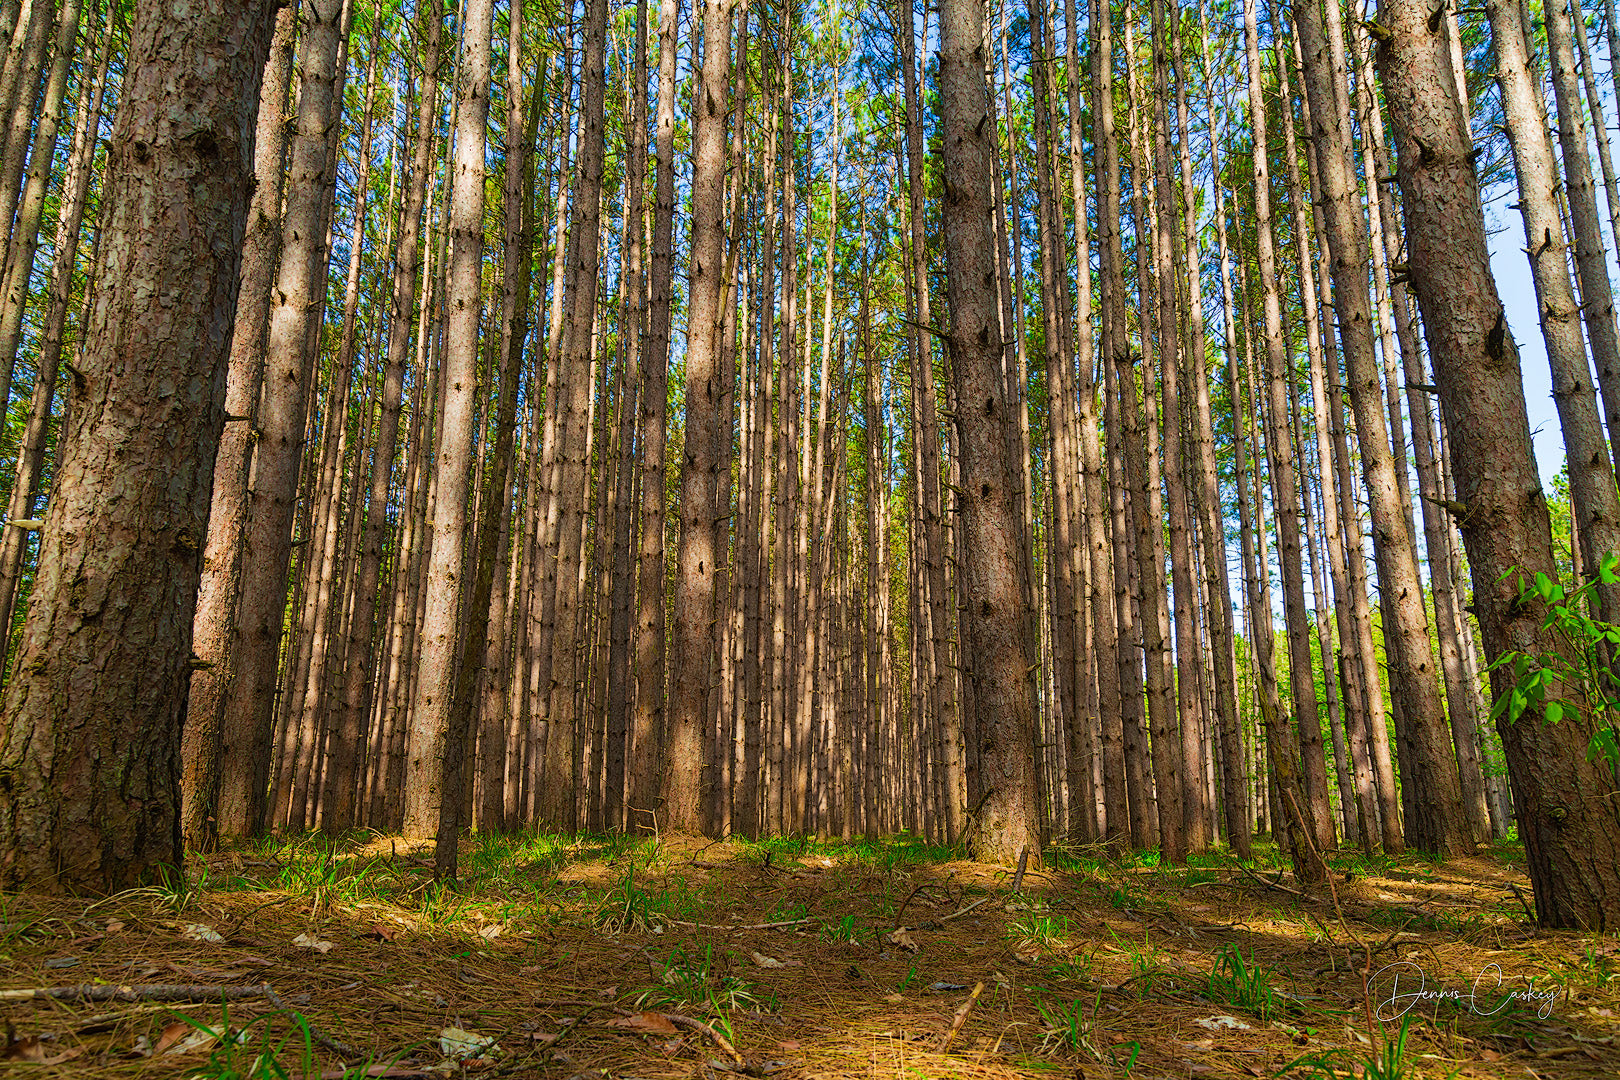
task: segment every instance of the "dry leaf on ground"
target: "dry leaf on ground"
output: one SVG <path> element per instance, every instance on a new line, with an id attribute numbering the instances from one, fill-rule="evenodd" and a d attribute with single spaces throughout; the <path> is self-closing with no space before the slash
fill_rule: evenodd
<path id="1" fill-rule="evenodd" d="M 301 933 L 292 940 L 292 944 L 297 947 L 315 950 L 324 954 L 334 947 L 333 941 L 319 939 L 317 936 L 307 933 Z"/>
<path id="2" fill-rule="evenodd" d="M 604 1026 L 624 1028 L 651 1034 L 669 1035 L 678 1034 L 679 1030 L 670 1020 L 661 1013 L 654 1011 L 646 1011 L 606 1021 Z"/>
<path id="3" fill-rule="evenodd" d="M 52 1065 L 77 1057 L 83 1052 L 83 1048 L 72 1048 L 52 1053 L 38 1036 L 30 1036 L 9 1042 L 0 1053 L 0 1060 Z"/>

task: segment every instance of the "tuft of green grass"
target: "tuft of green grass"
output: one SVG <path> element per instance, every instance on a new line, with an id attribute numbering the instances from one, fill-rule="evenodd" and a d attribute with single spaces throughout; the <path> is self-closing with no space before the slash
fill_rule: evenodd
<path id="1" fill-rule="evenodd" d="M 178 1020 L 216 1039 L 206 1063 L 190 1076 L 204 1080 L 287 1080 L 311 1075 L 314 1069 L 314 1042 L 307 1020 L 295 1011 L 277 1010 L 255 1017 L 240 1029 L 231 1028 L 228 1005 L 222 1002 L 221 1021 L 216 1025 L 209 1025 L 183 1012 L 174 1014 Z M 285 1021 L 285 1028 L 277 1035 L 278 1021 Z"/>
<path id="2" fill-rule="evenodd" d="M 1095 1015 L 1100 1003 L 1100 992 L 1094 999 L 1089 1017 L 1083 1000 L 1075 999 L 1065 1002 L 1037 999 L 1036 1004 L 1044 1025 L 1041 1047 L 1043 1054 L 1060 1050 L 1083 1051 L 1099 1061 L 1102 1057 L 1091 1043 Z"/>
<path id="3" fill-rule="evenodd" d="M 1207 983 L 1208 997 L 1254 1015 L 1263 1021 L 1271 1019 L 1281 1011 L 1284 1000 L 1275 988 L 1271 971 L 1255 961 L 1253 952 L 1246 958 L 1236 945 L 1228 944 L 1218 956 Z"/>
<path id="4" fill-rule="evenodd" d="M 735 1011 L 774 1012 L 779 1008 L 774 992 L 759 987 L 747 979 L 717 971 L 712 944 L 699 952 L 677 947 L 669 955 L 660 985 L 642 990 L 634 999 L 637 1007 L 660 1006 L 678 1006 L 706 1017 L 730 1035 L 730 1014 Z"/>
<path id="5" fill-rule="evenodd" d="M 1068 919 L 1053 913 L 1041 901 L 1035 901 L 1010 924 L 1006 932 L 1007 937 L 1018 946 L 1031 946 L 1044 950 L 1059 948 L 1065 944 L 1064 939 L 1068 931 Z"/>
<path id="6" fill-rule="evenodd" d="M 1409 1039 L 1411 1015 L 1403 1016 L 1399 1030 L 1395 1034 L 1378 1037 L 1371 1050 L 1357 1051 L 1343 1047 L 1321 1050 L 1298 1058 L 1276 1073 L 1273 1077 L 1290 1077 L 1302 1080 L 1338 1080 L 1346 1076 L 1355 1076 L 1363 1080 L 1416 1080 L 1418 1073 Z"/>

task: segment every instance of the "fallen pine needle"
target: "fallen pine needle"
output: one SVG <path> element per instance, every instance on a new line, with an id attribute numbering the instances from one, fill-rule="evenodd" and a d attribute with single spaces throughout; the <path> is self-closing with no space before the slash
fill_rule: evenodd
<path id="1" fill-rule="evenodd" d="M 205 1002 L 221 1000 L 265 999 L 275 1008 L 290 1011 L 285 1003 L 268 983 L 237 987 L 215 985 L 137 984 L 131 985 L 85 984 L 0 991 L 0 1001 L 11 1001 L 43 999 L 92 1002 L 105 1001 L 140 1002 Z M 305 1018 L 312 1041 L 345 1058 L 363 1057 L 361 1050 L 324 1034 Z"/>

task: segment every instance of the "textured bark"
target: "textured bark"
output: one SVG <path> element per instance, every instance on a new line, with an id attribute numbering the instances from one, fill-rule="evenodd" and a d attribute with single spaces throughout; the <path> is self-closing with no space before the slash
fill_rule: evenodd
<path id="1" fill-rule="evenodd" d="M 1264 324 L 1267 446 L 1271 462 L 1270 477 L 1283 581 L 1291 686 L 1297 717 L 1302 726 L 1320 724 L 1314 717 L 1317 708 L 1308 638 L 1308 615 L 1304 606 L 1296 477 L 1291 447 L 1285 435 L 1289 365 L 1283 336 L 1271 207 L 1269 168 L 1264 154 L 1257 154 L 1253 159 L 1258 271 L 1262 288 Z M 1283 718 L 1266 709 L 1268 760 L 1283 804 L 1305 809 L 1299 782 L 1298 746 Z M 1244 10 L 1250 111 L 1255 146 L 1268 145 L 1254 0 L 1247 0 Z M 1287 828 L 1288 845 L 1297 877 L 1302 881 L 1320 881 L 1325 870 L 1309 852 L 1305 838 L 1296 832 L 1304 823 L 1291 820 Z M 1270 622 L 1268 606 L 1257 632 L 1268 633 Z"/>
<path id="2" fill-rule="evenodd" d="M 716 601 L 715 564 L 723 555 L 717 544 L 719 470 L 728 455 L 724 453 L 719 325 L 723 278 L 726 104 L 730 67 L 730 0 L 705 0 L 702 81 L 694 122 L 693 208 L 686 363 L 686 417 L 681 478 L 681 524 L 671 646 L 674 654 L 665 753 L 663 827 L 674 832 L 697 833 L 702 828 L 704 735 L 707 724 Z"/>
<path id="3" fill-rule="evenodd" d="M 275 19 L 271 4 L 221 3 L 179 13 L 153 6 L 136 11 L 104 189 L 96 297 L 73 379 L 68 441 L 45 523 L 30 615 L 5 703 L 5 736 L 0 751 L 0 874 L 9 888 L 109 893 L 141 884 L 181 860 L 179 756 L 195 597 L 207 524 L 214 457 L 223 423 L 224 389 L 242 240 L 252 186 L 253 131 L 259 87 Z"/>
<path id="4" fill-rule="evenodd" d="M 1518 603 L 1519 575 L 1540 572 L 1555 576 L 1548 514 L 1535 467 L 1517 353 L 1491 273 L 1471 142 L 1455 99 L 1441 91 L 1449 77 L 1446 44 L 1429 28 L 1429 12 L 1422 0 L 1385 0 L 1377 58 L 1397 138 L 1398 176 L 1408 225 L 1409 267 L 1433 361 L 1457 486 L 1458 514 L 1474 575 L 1474 600 L 1489 657 L 1517 648 L 1535 653 L 1555 648 L 1537 606 Z M 1515 722 L 1499 721 L 1540 922 L 1546 926 L 1603 930 L 1620 923 L 1620 809 L 1610 797 L 1614 777 L 1606 764 L 1587 761 L 1585 726 L 1572 719 L 1551 725 L 1533 708 Z M 1492 672 L 1493 691 L 1506 693 L 1513 679 L 1509 668 Z"/>
<path id="5" fill-rule="evenodd" d="M 0 150 L 9 142 L 13 128 L 14 114 L 36 0 L 8 0 L 0 9 L 0 32 L 7 44 L 0 70 Z M 24 112 L 22 132 L 27 133 L 27 114 Z M 30 74 L 37 73 L 37 67 L 29 68 Z"/>
<path id="6" fill-rule="evenodd" d="M 1547 114 L 1530 58 L 1528 23 L 1519 0 L 1494 0 L 1487 5 L 1508 132 L 1513 149 L 1521 212 L 1554 394 L 1565 445 L 1570 493 L 1578 529 L 1579 560 L 1592 579 L 1605 553 L 1620 553 L 1620 505 L 1579 322 L 1579 310 L 1569 276 L 1557 199 L 1558 171 L 1544 123 Z M 1603 621 L 1620 622 L 1620 585 L 1597 585 L 1598 612 Z"/>
<path id="7" fill-rule="evenodd" d="M 486 124 L 489 106 L 493 0 L 469 0 L 462 29 L 460 72 L 455 109 L 455 145 L 447 207 L 450 248 L 446 271 L 446 317 L 438 440 L 433 462 L 434 502 L 425 604 L 418 647 L 417 678 L 410 721 L 403 831 L 409 837 L 436 835 L 435 875 L 440 881 L 454 880 L 461 805 L 460 782 L 465 739 L 455 723 L 454 700 L 457 692 L 459 611 L 466 592 L 464 550 L 468 529 L 470 473 L 477 388 L 485 175 Z"/>
<path id="8" fill-rule="evenodd" d="M 224 837 L 256 835 L 265 828 L 280 641 L 283 630 L 298 475 L 313 366 L 306 343 L 324 265 L 326 192 L 336 174 L 328 153 L 334 102 L 343 5 L 336 0 L 313 0 L 307 5 L 300 57 L 301 78 L 296 132 L 291 143 L 280 265 L 272 291 L 265 343 L 265 384 L 258 418 L 252 477 L 243 541 L 237 663 L 221 719 L 220 790 L 217 807 L 218 831 Z"/>
<path id="9" fill-rule="evenodd" d="M 940 76 L 945 188 L 943 210 L 951 321 L 949 341 L 958 406 L 956 423 L 963 477 L 959 504 L 967 558 L 962 571 L 969 643 L 964 656 L 976 706 L 975 728 L 986 795 L 970 843 L 977 858 L 1006 864 L 1039 851 L 1032 752 L 1035 711 L 1023 623 L 1016 542 L 1018 509 L 1013 464 L 1007 458 L 1005 427 L 1008 405 L 1003 377 L 991 230 L 991 152 L 988 103 L 979 54 L 983 35 L 982 9 L 974 0 L 946 0 L 941 7 Z"/>
<path id="10" fill-rule="evenodd" d="M 257 415 L 264 369 L 264 343 L 271 293 L 281 252 L 281 209 L 287 138 L 286 110 L 297 12 L 293 7 L 281 7 L 276 14 L 275 34 L 262 78 L 254 157 L 256 182 L 243 243 L 240 290 L 237 302 L 225 401 L 227 420 L 217 454 L 207 542 L 194 619 L 193 651 L 200 661 L 191 677 L 184 740 L 184 805 L 182 827 L 188 846 L 209 850 L 216 832 L 213 816 L 218 793 L 221 746 L 220 725 L 230 686 L 235 680 L 243 541 L 248 512 L 248 482 L 256 439 Z"/>

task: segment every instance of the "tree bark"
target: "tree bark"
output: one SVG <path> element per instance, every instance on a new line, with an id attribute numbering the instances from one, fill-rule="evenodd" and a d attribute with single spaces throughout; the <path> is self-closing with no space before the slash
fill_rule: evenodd
<path id="1" fill-rule="evenodd" d="M 253 130 L 261 79 L 275 19 L 269 3 L 221 3 L 177 11 L 150 6 L 136 11 L 110 154 L 97 272 L 98 294 L 72 381 L 71 427 L 45 524 L 30 613 L 6 703 L 0 771 L 8 779 L 0 803 L 0 874 L 9 888 L 109 893 L 137 886 L 181 860 L 179 769 L 180 733 L 191 650 L 191 622 L 207 525 L 214 456 L 224 419 L 225 372 L 252 177 Z"/>
<path id="2" fill-rule="evenodd" d="M 991 152 L 988 103 L 979 54 L 983 36 L 982 10 L 976 0 L 945 0 L 941 7 L 940 73 L 945 189 L 943 209 L 951 320 L 949 341 L 958 405 L 956 421 L 963 475 L 959 505 L 966 537 L 966 562 L 962 569 L 968 630 L 967 671 L 974 690 L 979 757 L 986 792 L 971 843 L 976 858 L 1005 864 L 1040 852 L 1032 755 L 1035 709 L 1023 623 L 1013 468 L 1006 456 L 1005 426 L 1008 406 L 1000 370 L 1001 348 L 991 233 Z"/>
<path id="3" fill-rule="evenodd" d="M 1397 138 L 1398 177 L 1408 224 L 1409 264 L 1438 383 L 1457 487 L 1458 514 L 1474 575 L 1474 598 L 1489 657 L 1515 649 L 1538 653 L 1558 647 L 1542 627 L 1539 605 L 1518 603 L 1519 576 L 1541 572 L 1555 577 L 1548 512 L 1535 467 L 1516 348 L 1491 274 L 1471 141 L 1455 99 L 1443 92 L 1449 76 L 1445 42 L 1429 27 L 1430 12 L 1421 0 L 1386 0 L 1380 14 L 1378 62 Z M 1620 809 L 1612 798 L 1613 776 L 1606 763 L 1587 761 L 1585 726 L 1573 720 L 1548 725 L 1539 708 L 1531 708 L 1514 723 L 1499 719 L 1540 922 L 1546 926 L 1604 930 L 1620 923 Z M 1511 668 L 1499 667 L 1492 672 L 1493 689 L 1499 696 L 1512 686 Z"/>
<path id="4" fill-rule="evenodd" d="M 343 14 L 339 0 L 310 0 L 300 55 L 301 78 L 296 133 L 291 144 L 280 265 L 272 291 L 265 345 L 265 384 L 259 415 L 243 545 L 236 668 L 221 718 L 220 790 L 216 814 L 221 837 L 255 836 L 266 827 L 270 755 L 298 476 L 313 367 L 306 345 L 324 258 L 326 191 L 336 175 L 328 154 Z"/>
<path id="5" fill-rule="evenodd" d="M 455 143 L 447 208 L 450 249 L 446 271 L 446 332 L 440 373 L 442 400 L 432 478 L 436 489 L 424 612 L 418 646 L 417 679 L 410 721 L 403 832 L 408 838 L 436 835 L 435 879 L 454 880 L 461 811 L 460 782 L 465 739 L 455 722 L 460 608 L 466 588 L 464 563 L 478 370 L 485 175 L 486 124 L 489 106 L 493 0 L 468 0 L 461 36 L 461 79 L 457 89 L 454 125 Z"/>
<path id="6" fill-rule="evenodd" d="M 1285 434 L 1289 365 L 1283 336 L 1271 207 L 1269 168 L 1264 151 L 1255 153 L 1253 162 L 1258 268 L 1262 286 L 1264 324 L 1267 443 L 1271 462 L 1270 476 L 1283 582 L 1291 683 L 1295 708 L 1302 724 L 1314 722 L 1317 705 L 1308 640 L 1308 615 L 1304 607 L 1296 480 L 1292 451 Z M 1304 807 L 1299 781 L 1298 745 L 1283 718 L 1267 710 L 1268 760 L 1284 806 Z M 1264 148 L 1268 145 L 1254 0 L 1246 0 L 1244 11 L 1250 108 L 1255 147 Z M 1297 833 L 1306 823 L 1292 820 L 1286 827 L 1288 846 L 1298 880 L 1312 882 L 1321 881 L 1325 869 L 1309 852 L 1305 837 Z M 1269 609 L 1257 631 L 1269 631 Z"/>

